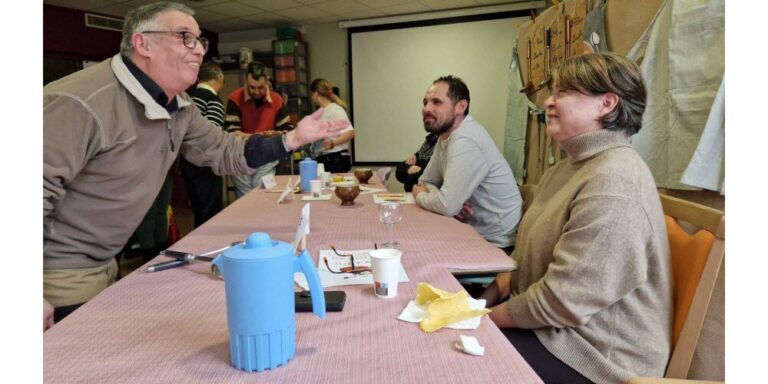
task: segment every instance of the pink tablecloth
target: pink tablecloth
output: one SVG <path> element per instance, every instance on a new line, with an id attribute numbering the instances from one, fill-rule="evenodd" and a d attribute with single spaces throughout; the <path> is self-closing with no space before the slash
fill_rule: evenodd
<path id="1" fill-rule="evenodd" d="M 416 284 L 422 281 L 450 291 L 461 290 L 460 286 L 449 270 L 511 270 L 515 265 L 504 253 L 485 242 L 472 228 L 453 219 L 426 212 L 413 205 L 405 205 L 404 220 L 395 227 L 395 236 L 402 245 L 402 261 L 411 281 L 400 285 L 396 299 L 385 300 L 375 297 L 370 286 L 332 287 L 347 291 L 347 301 L 343 312 L 331 312 L 322 320 L 309 313 L 296 314 L 297 346 L 295 357 L 285 366 L 260 373 L 245 373 L 231 367 L 229 358 L 224 282 L 210 276 L 210 264 L 197 262 L 180 268 L 154 273 L 134 272 L 107 289 L 44 334 L 44 380 L 51 383 L 188 383 L 192 382 L 221 383 L 261 382 L 278 383 L 420 383 L 540 383 L 539 378 L 486 316 L 477 330 L 442 329 L 430 334 L 423 333 L 416 324 L 399 321 L 396 316 L 415 295 Z M 267 231 L 273 239 L 291 243 L 303 203 L 300 193 L 292 202 L 276 205 L 278 194 L 254 191 L 234 203 L 214 218 L 174 245 L 174 249 L 195 252 L 207 251 L 238 240 L 255 231 Z M 353 207 L 341 207 L 336 197 L 328 201 L 311 202 L 311 233 L 308 238 L 308 246 L 315 260 L 319 249 L 327 249 L 330 242 L 342 249 L 363 249 L 385 240 L 386 230 L 379 221 L 372 195 L 360 195 Z M 485 356 L 477 357 L 464 354 L 453 347 L 461 334 L 475 336 L 485 348 Z M 167 259 L 159 256 L 152 263 Z"/>

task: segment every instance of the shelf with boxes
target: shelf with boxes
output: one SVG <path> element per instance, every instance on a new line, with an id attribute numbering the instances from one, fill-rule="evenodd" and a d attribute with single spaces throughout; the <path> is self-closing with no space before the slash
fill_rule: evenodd
<path id="1" fill-rule="evenodd" d="M 287 38 L 273 41 L 274 78 L 276 91 L 284 96 L 291 120 L 294 124 L 303 117 L 311 113 L 312 109 L 309 94 L 309 79 L 308 50 L 307 43 L 297 38 Z"/>

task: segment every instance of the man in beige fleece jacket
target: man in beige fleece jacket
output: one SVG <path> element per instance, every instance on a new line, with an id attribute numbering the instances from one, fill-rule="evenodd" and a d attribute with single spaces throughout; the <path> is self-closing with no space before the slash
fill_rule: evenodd
<path id="1" fill-rule="evenodd" d="M 179 154 L 195 165 L 209 167 L 217 174 L 244 174 L 263 164 L 280 158 L 301 145 L 334 135 L 347 126 L 348 122 L 320 122 L 321 110 L 299 122 L 295 130 L 274 138 L 253 137 L 243 140 L 212 125 L 193 105 L 185 90 L 195 83 L 208 43 L 193 17 L 194 11 L 181 3 L 162 2 L 138 7 L 126 16 L 120 53 L 109 59 L 44 86 L 44 149 L 43 190 L 44 224 L 43 319 L 44 329 L 73 311 L 113 282 L 117 271 L 114 255 L 122 248 L 156 196 L 168 170 Z"/>

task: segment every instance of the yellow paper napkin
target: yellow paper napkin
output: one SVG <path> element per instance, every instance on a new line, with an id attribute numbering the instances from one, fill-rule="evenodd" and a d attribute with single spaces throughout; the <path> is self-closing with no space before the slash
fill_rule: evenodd
<path id="1" fill-rule="evenodd" d="M 408 311 L 411 305 L 407 306 L 399 318 L 406 321 L 419 321 L 421 330 L 428 333 L 453 324 L 489 313 L 490 310 L 483 308 L 471 308 L 469 304 L 470 298 L 465 291 L 460 291 L 453 293 L 436 288 L 426 283 L 418 283 L 417 288 L 417 295 L 414 303 L 417 309 L 412 308 Z M 414 312 L 418 314 L 409 318 L 405 311 Z"/>

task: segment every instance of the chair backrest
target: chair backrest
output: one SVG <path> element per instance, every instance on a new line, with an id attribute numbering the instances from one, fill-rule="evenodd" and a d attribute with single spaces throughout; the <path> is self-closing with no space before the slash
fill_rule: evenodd
<path id="1" fill-rule="evenodd" d="M 524 184 L 518 187 L 523 201 L 523 208 L 522 213 L 524 214 L 530 206 L 534 198 L 536 193 L 538 190 L 538 186 L 535 184 Z"/>
<path id="2" fill-rule="evenodd" d="M 386 185 L 389 175 L 391 171 L 391 167 L 381 167 L 376 170 L 376 172 L 377 176 L 382 183 Z"/>
<path id="3" fill-rule="evenodd" d="M 688 374 L 712 297 L 717 277 L 724 259 L 725 221 L 723 212 L 709 207 L 666 195 L 661 193 L 660 197 L 666 220 L 674 280 L 674 307 L 673 351 L 664 377 L 686 379 Z M 690 236 L 680 225 L 681 221 L 696 227 L 699 231 Z"/>

